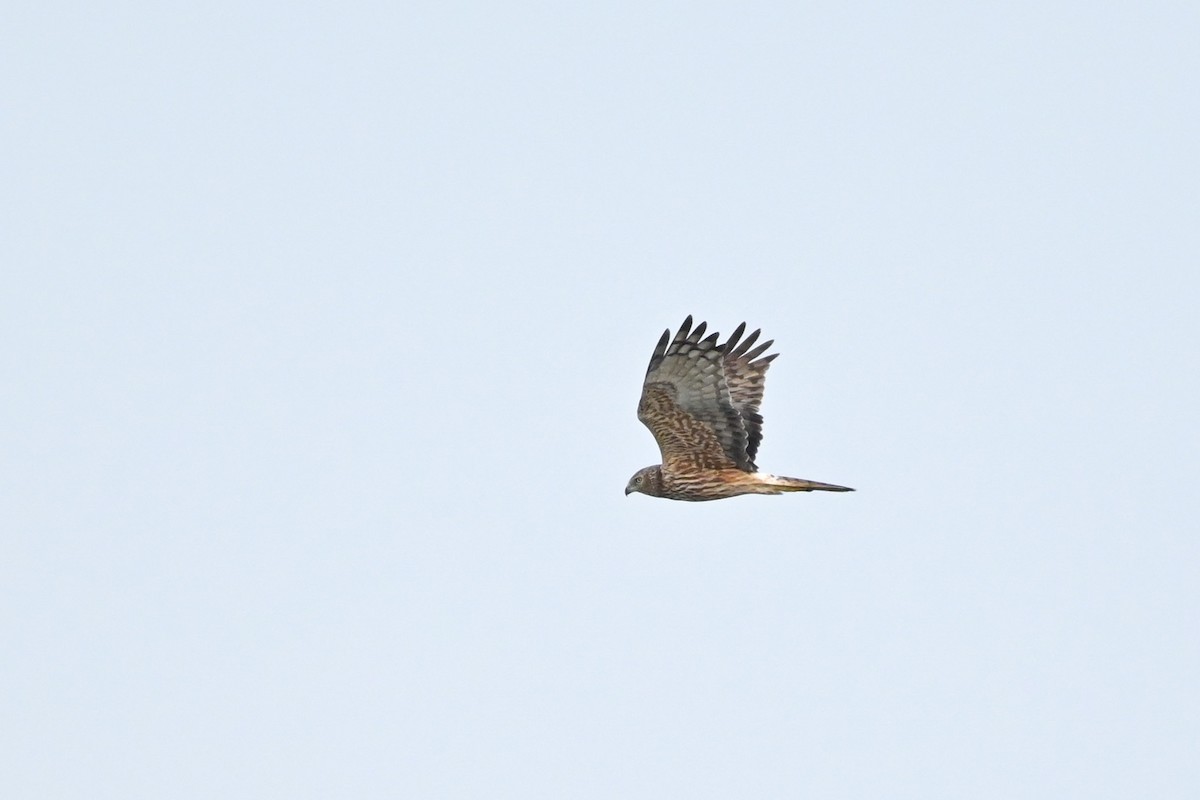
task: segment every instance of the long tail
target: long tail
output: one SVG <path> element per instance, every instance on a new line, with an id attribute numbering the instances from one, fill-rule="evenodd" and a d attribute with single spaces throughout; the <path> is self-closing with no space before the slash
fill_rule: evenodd
<path id="1" fill-rule="evenodd" d="M 802 492 L 819 491 L 842 492 L 855 491 L 851 488 L 838 485 L 788 477 L 769 475 L 760 475 L 764 483 L 783 492 Z"/>

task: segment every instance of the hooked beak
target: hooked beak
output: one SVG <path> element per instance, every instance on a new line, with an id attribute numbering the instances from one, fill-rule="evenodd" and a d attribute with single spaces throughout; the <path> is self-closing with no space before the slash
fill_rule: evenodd
<path id="1" fill-rule="evenodd" d="M 627 496 L 633 492 L 633 490 L 628 486 L 624 489 L 624 494 Z"/>

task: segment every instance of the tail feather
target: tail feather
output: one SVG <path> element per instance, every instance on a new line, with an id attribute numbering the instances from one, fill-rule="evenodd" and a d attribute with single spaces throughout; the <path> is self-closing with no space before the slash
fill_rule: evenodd
<path id="1" fill-rule="evenodd" d="M 856 491 L 853 488 L 802 479 L 781 476 L 767 475 L 762 475 L 764 482 L 773 487 L 777 487 L 780 492 L 802 492 L 819 491 L 842 492 Z"/>

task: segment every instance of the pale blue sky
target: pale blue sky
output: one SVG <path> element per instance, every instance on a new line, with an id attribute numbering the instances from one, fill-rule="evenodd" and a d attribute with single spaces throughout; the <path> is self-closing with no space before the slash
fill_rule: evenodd
<path id="1" fill-rule="evenodd" d="M 1200 546 L 1197 534 L 1200 254 L 1200 11 L 1191 4 L 352 3 L 18 4 L 3 11 L 0 337 L 3 523 L 0 796 L 18 798 L 795 798 L 1195 798 L 1200 792 Z M 855 495 L 794 495 L 686 505 L 621 493 L 630 474 L 659 456 L 634 411 L 655 339 L 691 312 L 725 333 L 743 319 L 777 340 L 759 463 L 766 471 L 856 486 Z"/>

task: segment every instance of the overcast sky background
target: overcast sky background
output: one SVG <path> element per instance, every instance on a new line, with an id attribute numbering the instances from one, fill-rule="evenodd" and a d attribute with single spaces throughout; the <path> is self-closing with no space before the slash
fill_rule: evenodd
<path id="1" fill-rule="evenodd" d="M 1194 798 L 1200 790 L 1199 490 L 1200 12 L 1194 4 L 500 3 L 217 3 L 10 4 L 2 15 L 2 358 L 0 795 L 16 798 L 509 797 Z M 621 494 L 628 476 L 659 457 L 634 408 L 656 337 L 691 313 L 726 334 L 743 319 L 777 341 L 759 463 L 767 471 L 854 486 L 857 494 L 756 497 L 694 505 Z"/>

